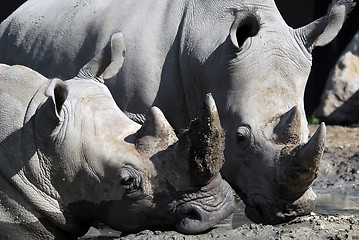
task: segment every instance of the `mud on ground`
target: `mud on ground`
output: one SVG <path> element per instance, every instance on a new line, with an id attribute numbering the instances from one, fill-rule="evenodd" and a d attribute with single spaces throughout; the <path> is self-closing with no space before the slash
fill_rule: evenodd
<path id="1" fill-rule="evenodd" d="M 339 194 L 359 196 L 359 127 L 327 126 L 327 133 L 326 146 L 321 165 L 319 177 L 314 183 L 314 189 L 319 193 L 335 192 Z M 311 132 L 314 132 L 317 126 L 311 125 L 310 128 Z"/>
<path id="2" fill-rule="evenodd" d="M 327 126 L 327 141 L 319 176 L 313 185 L 314 191 L 319 195 L 318 207 L 311 215 L 298 218 L 288 223 L 271 226 L 251 223 L 243 214 L 243 203 L 240 203 L 232 219 L 228 219 L 220 226 L 206 233 L 198 235 L 184 235 L 172 231 L 166 232 L 154 231 L 156 232 L 146 230 L 139 233 L 117 238 L 109 231 L 100 233 L 101 236 L 96 235 L 96 231 L 92 236 L 90 235 L 85 239 L 107 240 L 114 239 L 129 240 L 152 239 L 150 240 L 175 239 L 187 240 L 198 239 L 312 239 L 322 239 L 337 240 L 342 239 L 359 240 L 359 127 L 355 127 Z M 319 125 L 310 125 L 310 129 L 313 134 Z M 325 202 L 328 196 L 330 201 Z"/>

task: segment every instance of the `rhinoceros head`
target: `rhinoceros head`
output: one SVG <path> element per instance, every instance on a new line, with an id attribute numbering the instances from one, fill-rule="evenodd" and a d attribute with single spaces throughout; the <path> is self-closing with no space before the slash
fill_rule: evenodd
<path id="1" fill-rule="evenodd" d="M 309 132 L 304 107 L 304 92 L 311 66 L 311 52 L 314 47 L 326 44 L 334 38 L 342 26 L 346 15 L 355 3 L 351 1 L 334 1 L 326 16 L 298 29 L 289 28 L 280 15 L 273 1 L 261 1 L 261 7 L 227 8 L 228 14 L 232 14 L 234 19 L 227 38 L 213 53 L 204 65 L 204 78 L 207 82 L 207 92 L 211 92 L 218 105 L 221 123 L 226 132 L 225 162 L 222 173 L 245 202 L 247 215 L 252 221 L 273 224 L 289 220 L 312 211 L 316 197 L 311 188 L 311 184 L 317 176 L 320 160 L 323 154 L 325 138 L 325 127 L 323 123 L 308 143 Z"/>
<path id="2" fill-rule="evenodd" d="M 177 138 L 174 131 L 158 108 L 153 107 L 150 111 L 144 124 L 136 133 L 133 140 L 139 153 L 151 160 L 141 160 L 141 166 L 147 164 L 146 168 L 133 163 L 122 174 L 124 184 L 128 185 L 122 200 L 115 202 L 107 202 L 105 205 L 108 210 L 104 213 L 109 215 L 112 222 L 111 226 L 121 226 L 122 230 L 132 231 L 150 228 L 165 229 L 175 226 L 177 231 L 185 233 L 197 233 L 205 230 L 230 214 L 234 209 L 233 194 L 228 184 L 222 180 L 219 171 L 223 164 L 224 134 L 220 126 L 217 111 L 212 97 L 208 96 L 204 106 L 202 117 L 193 121 L 190 128 Z M 123 209 L 121 214 L 115 213 L 118 208 Z"/>
<path id="3" fill-rule="evenodd" d="M 212 97 L 208 96 L 203 109 L 203 116 L 192 123 L 190 128 L 178 138 L 160 110 L 156 106 L 152 108 L 143 126 L 129 120 L 117 106 L 106 86 L 101 83 L 102 79 L 113 76 L 115 69 L 123 64 L 123 38 L 121 34 L 115 34 L 112 38 L 111 57 L 106 57 L 107 48 L 86 65 L 75 79 L 64 81 L 53 79 L 46 90 L 47 100 L 38 108 L 35 120 L 35 128 L 37 143 L 44 168 L 45 177 L 51 180 L 49 184 L 38 184 L 42 191 L 57 199 L 64 214 L 64 229 L 78 235 L 83 234 L 91 221 L 97 219 L 116 229 L 131 232 L 148 228 L 161 229 L 172 228 L 185 233 L 197 233 L 208 229 L 232 213 L 234 209 L 233 194 L 229 185 L 221 178 L 219 171 L 223 164 L 224 134 L 219 122 L 217 110 Z"/>

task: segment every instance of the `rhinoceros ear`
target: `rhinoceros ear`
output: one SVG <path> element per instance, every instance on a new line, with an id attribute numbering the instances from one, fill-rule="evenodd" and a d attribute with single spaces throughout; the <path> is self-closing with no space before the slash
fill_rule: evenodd
<path id="1" fill-rule="evenodd" d="M 326 15 L 323 17 L 301 28 L 295 30 L 295 32 L 303 42 L 307 49 L 310 51 L 317 46 L 322 46 L 327 44 L 333 40 L 339 32 L 343 25 L 345 21 L 347 15 L 352 9 L 356 4 L 353 0 L 333 0 L 333 1 Z"/>
<path id="2" fill-rule="evenodd" d="M 57 79 L 53 79 L 50 84 L 45 93 L 46 96 L 50 99 L 53 104 L 53 109 L 52 113 L 54 113 L 54 117 L 55 117 L 60 121 L 64 120 L 62 115 L 61 117 L 61 111 L 64 103 L 68 95 L 68 91 L 65 83 L 61 80 Z"/>
<path id="3" fill-rule="evenodd" d="M 79 78 L 91 79 L 95 79 L 101 82 L 104 80 L 111 78 L 117 74 L 121 68 L 124 60 L 125 50 L 125 44 L 123 35 L 120 31 L 119 33 L 112 34 L 111 41 L 107 46 L 103 48 L 101 52 L 97 54 L 94 58 L 83 67 L 80 70 L 77 76 Z"/>
<path id="4" fill-rule="evenodd" d="M 247 9 L 247 10 L 240 11 L 236 9 L 228 9 L 226 10 L 236 17 L 230 29 L 230 39 L 234 47 L 239 50 L 241 49 L 245 41 L 249 38 L 255 36 L 258 32 L 260 28 L 259 17 L 254 10 Z"/>

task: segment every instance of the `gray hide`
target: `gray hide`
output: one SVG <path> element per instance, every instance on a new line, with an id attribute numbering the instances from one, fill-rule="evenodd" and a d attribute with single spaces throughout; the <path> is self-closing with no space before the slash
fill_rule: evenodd
<path id="1" fill-rule="evenodd" d="M 27 65 L 50 77 L 62 76 L 66 78 L 74 76 L 82 65 L 98 52 L 108 41 L 113 32 L 122 31 L 129 44 L 123 70 L 107 83 L 120 108 L 134 120 L 142 121 L 144 114 L 153 104 L 161 109 L 177 132 L 187 127 L 190 120 L 199 115 L 204 95 L 210 91 L 217 103 L 222 126 L 226 133 L 225 163 L 222 172 L 231 185 L 240 195 L 247 207 L 247 216 L 255 222 L 274 224 L 292 219 L 299 215 L 307 214 L 313 210 L 316 195 L 311 191 L 311 183 L 316 178 L 325 140 L 325 125 L 321 126 L 312 141 L 306 145 L 309 135 L 303 100 L 304 92 L 312 61 L 311 52 L 313 48 L 327 44 L 335 37 L 341 28 L 349 11 L 356 4 L 351 0 L 334 0 L 325 16 L 299 29 L 290 28 L 282 18 L 273 0 L 135 0 L 131 1 L 109 0 L 83 1 L 59 0 L 29 0 L 0 25 L 0 61 Z"/>
<path id="2" fill-rule="evenodd" d="M 107 47 L 81 70 L 78 76 L 65 82 L 58 79 L 50 80 L 27 67 L 0 65 L 0 239 L 24 240 L 35 239 L 73 239 L 86 233 L 94 220 L 98 220 L 115 229 L 127 232 L 139 231 L 145 229 L 172 229 L 185 233 L 197 233 L 207 230 L 232 213 L 234 209 L 233 189 L 220 177 L 219 171 L 223 164 L 224 134 L 219 122 L 218 113 L 212 96 L 206 97 L 201 117 L 192 122 L 190 129 L 177 138 L 174 131 L 157 107 L 152 108 L 144 125 L 140 125 L 127 118 L 117 106 L 108 89 L 101 81 L 116 74 L 123 62 L 124 44 L 122 35 L 118 33 L 113 35 L 110 47 Z"/>

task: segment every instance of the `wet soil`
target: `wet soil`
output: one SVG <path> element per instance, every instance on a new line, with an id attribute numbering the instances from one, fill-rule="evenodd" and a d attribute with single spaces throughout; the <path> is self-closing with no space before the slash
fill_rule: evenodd
<path id="1" fill-rule="evenodd" d="M 121 236 L 120 233 L 107 229 L 92 229 L 86 237 L 80 239 L 111 240 L 115 239 L 127 240 L 152 239 L 156 240 L 169 239 L 181 239 L 185 240 L 200 239 L 312 239 L 330 239 L 337 240 L 342 239 L 359 240 L 359 127 L 327 126 L 327 142 L 320 169 L 320 174 L 313 185 L 313 189 L 317 193 L 318 197 L 315 211 L 308 216 L 300 217 L 288 223 L 276 225 L 269 225 L 255 224 L 246 218 L 243 212 L 244 205 L 240 201 L 233 216 L 222 223 L 215 228 L 206 233 L 198 235 L 185 235 L 172 231 L 163 232 L 159 231 L 143 231 L 139 233 L 125 236 Z M 319 125 L 310 125 L 310 129 L 313 134 Z"/>
<path id="2" fill-rule="evenodd" d="M 352 195 L 359 196 L 359 127 L 327 126 L 327 133 L 326 146 L 321 164 L 319 178 L 314 182 L 313 187 L 317 193 L 335 193 L 343 195 Z M 310 127 L 311 132 L 315 132 L 316 126 L 312 125 Z"/>

